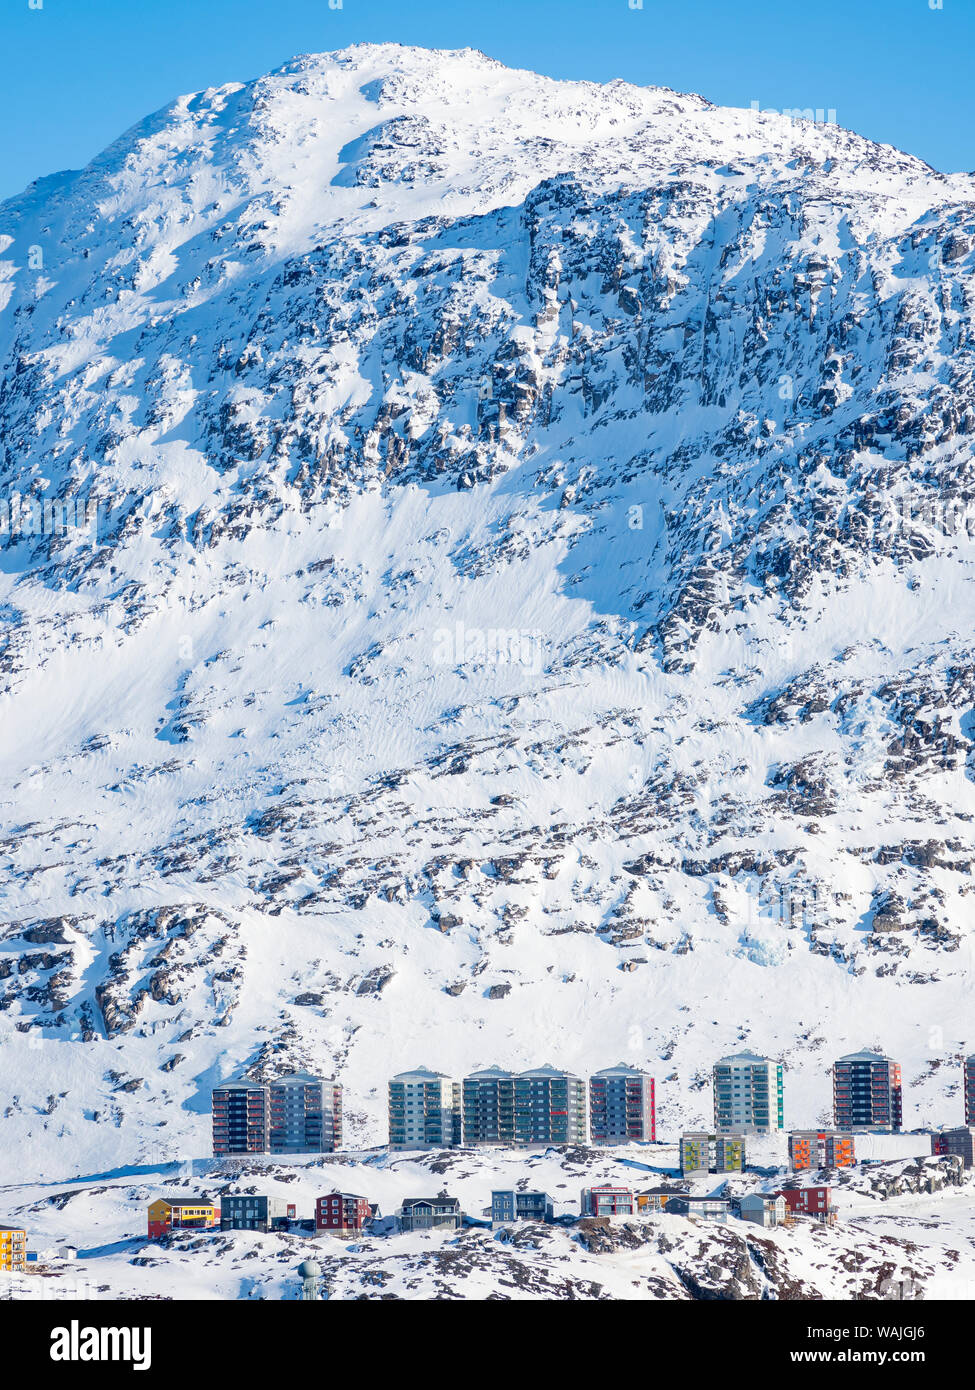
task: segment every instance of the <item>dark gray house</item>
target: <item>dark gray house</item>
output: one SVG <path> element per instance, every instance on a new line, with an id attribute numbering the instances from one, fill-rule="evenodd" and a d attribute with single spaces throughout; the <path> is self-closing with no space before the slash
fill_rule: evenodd
<path id="1" fill-rule="evenodd" d="M 492 1190 L 491 1214 L 492 1224 L 507 1224 L 521 1220 L 544 1222 L 550 1222 L 553 1217 L 553 1202 L 546 1192 L 538 1191 Z"/>
<path id="2" fill-rule="evenodd" d="M 462 1213 L 459 1200 L 443 1192 L 436 1197 L 404 1199 L 398 1215 L 403 1231 L 418 1231 L 436 1229 L 459 1229 L 462 1223 Z"/>
<path id="3" fill-rule="evenodd" d="M 220 1196 L 220 1230 L 257 1230 L 265 1232 L 278 1229 L 288 1229 L 290 1223 L 296 1219 L 296 1205 L 283 1198 L 244 1193 L 240 1194 L 224 1195 Z"/>
<path id="4" fill-rule="evenodd" d="M 682 1215 L 713 1223 L 722 1224 L 726 1223 L 729 1215 L 729 1203 L 728 1199 L 712 1196 L 693 1196 L 680 1193 L 667 1200 L 666 1211 L 670 1214 Z"/>

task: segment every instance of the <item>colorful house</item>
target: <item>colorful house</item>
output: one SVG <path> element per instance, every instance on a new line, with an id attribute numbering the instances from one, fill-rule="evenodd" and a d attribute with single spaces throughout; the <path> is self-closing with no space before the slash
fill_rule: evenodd
<path id="1" fill-rule="evenodd" d="M 737 1203 L 739 1218 L 766 1227 L 773 1227 L 782 1223 L 785 1219 L 788 1210 L 783 1197 L 779 1194 L 753 1193 L 742 1197 Z"/>
<path id="2" fill-rule="evenodd" d="M 426 1198 L 404 1199 L 398 1214 L 403 1231 L 419 1231 L 435 1229 L 460 1229 L 463 1218 L 459 1200 L 442 1192 L 437 1198 Z"/>
<path id="3" fill-rule="evenodd" d="M 828 1225 L 833 1225 L 836 1221 L 836 1211 L 832 1203 L 830 1186 L 814 1186 L 809 1187 L 781 1189 L 777 1195 L 784 1199 L 789 1214 L 793 1216 L 802 1216 L 813 1219 Z"/>
<path id="4" fill-rule="evenodd" d="M 27 1262 L 27 1235 L 24 1229 L 0 1226 L 0 1271 L 10 1272 L 24 1270 Z"/>
<path id="5" fill-rule="evenodd" d="M 685 1194 L 677 1194 L 667 1203 L 667 1212 L 694 1218 L 710 1223 L 726 1224 L 729 1212 L 729 1203 L 728 1199 L 711 1196 L 693 1196 Z"/>
<path id="6" fill-rule="evenodd" d="M 670 1200 L 676 1197 L 685 1196 L 686 1192 L 673 1188 L 658 1187 L 636 1192 L 637 1211 L 640 1213 L 665 1211 Z"/>
<path id="7" fill-rule="evenodd" d="M 491 1215 L 492 1223 L 502 1225 L 523 1220 L 527 1221 L 548 1222 L 552 1221 L 554 1208 L 552 1200 L 547 1193 L 540 1191 L 492 1190 Z"/>
<path id="8" fill-rule="evenodd" d="M 296 1219 L 296 1205 L 283 1198 L 253 1193 L 222 1195 L 220 1211 L 220 1230 L 257 1230 L 265 1232 L 289 1228 L 291 1222 Z"/>
<path id="9" fill-rule="evenodd" d="M 148 1206 L 148 1235 L 150 1240 L 157 1239 L 174 1230 L 212 1230 L 220 1225 L 221 1209 L 205 1198 L 195 1197 L 169 1197 L 156 1199 Z"/>
<path id="10" fill-rule="evenodd" d="M 315 1220 L 316 1230 L 342 1237 L 359 1233 L 377 1212 L 364 1196 L 336 1191 L 317 1198 Z"/>
<path id="11" fill-rule="evenodd" d="M 585 1217 L 613 1217 L 622 1215 L 631 1216 L 636 1209 L 636 1199 L 633 1191 L 623 1187 L 616 1187 L 609 1184 L 583 1189 L 581 1195 L 581 1214 Z"/>

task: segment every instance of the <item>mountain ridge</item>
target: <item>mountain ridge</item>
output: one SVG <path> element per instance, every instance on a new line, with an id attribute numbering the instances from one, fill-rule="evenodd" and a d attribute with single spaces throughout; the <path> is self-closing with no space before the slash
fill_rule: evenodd
<path id="1" fill-rule="evenodd" d="M 905 1064 L 907 1115 L 921 1123 L 957 1118 L 959 1057 L 975 1048 L 969 1029 L 972 708 L 972 283 L 974 182 L 829 126 L 725 108 L 658 88 L 555 82 L 457 55 L 364 45 L 180 99 L 126 134 L 68 184 L 36 184 L 0 209 L 0 462 L 5 496 L 98 506 L 98 526 L 11 534 L 0 575 L 6 907 L 0 940 L 7 1174 L 89 1172 L 164 1144 L 175 1157 L 206 1152 L 209 1085 L 272 1058 L 339 1074 L 356 1143 L 382 1139 L 385 1079 L 408 1061 L 459 1074 L 495 1060 L 514 1069 L 549 1058 L 587 1072 L 625 1057 L 656 1073 L 664 1126 L 707 1122 L 710 1061 L 745 1044 L 786 1058 L 789 1124 L 827 1118 L 829 1060 L 873 1040 Z"/>

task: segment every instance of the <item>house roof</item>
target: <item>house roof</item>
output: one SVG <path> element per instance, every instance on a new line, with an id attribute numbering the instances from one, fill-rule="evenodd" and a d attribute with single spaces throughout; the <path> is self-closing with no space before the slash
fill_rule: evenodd
<path id="1" fill-rule="evenodd" d="M 838 1062 L 852 1062 L 857 1061 L 882 1062 L 890 1060 L 884 1054 L 866 1049 L 858 1052 L 848 1054 L 838 1059 Z"/>
<path id="2" fill-rule="evenodd" d="M 438 1205 L 445 1206 L 443 1205 L 453 1206 L 459 1208 L 460 1203 L 458 1198 L 445 1195 L 434 1197 L 408 1198 L 403 1199 L 401 1204 L 403 1209 L 409 1208 L 420 1205 L 426 1205 L 433 1206 Z"/>
<path id="3" fill-rule="evenodd" d="M 327 1078 L 304 1071 L 279 1075 L 270 1081 L 269 1085 L 294 1084 L 322 1084 Z"/>
<path id="4" fill-rule="evenodd" d="M 739 1064 L 763 1064 L 778 1065 L 777 1060 L 746 1051 L 736 1054 L 731 1054 L 718 1059 L 715 1065 Z"/>
<path id="5" fill-rule="evenodd" d="M 418 1081 L 430 1082 L 450 1079 L 445 1074 L 433 1071 L 425 1067 L 421 1066 L 412 1070 L 397 1074 L 391 1080 L 395 1082 Z"/>
<path id="6" fill-rule="evenodd" d="M 492 1201 L 495 1196 L 512 1194 L 515 1198 L 542 1198 L 546 1200 L 552 1200 L 547 1192 L 541 1190 L 527 1189 L 523 1190 L 519 1189 L 494 1189 L 492 1192 Z"/>
<path id="7" fill-rule="evenodd" d="M 492 1066 L 470 1073 L 464 1079 L 466 1080 L 495 1079 L 507 1079 L 512 1078 L 514 1074 L 497 1066 Z"/>
<path id="8" fill-rule="evenodd" d="M 542 1066 L 524 1071 L 519 1074 L 519 1078 L 530 1079 L 570 1079 L 581 1080 L 576 1074 L 556 1068 L 549 1063 Z"/>
<path id="9" fill-rule="evenodd" d="M 150 1205 L 160 1201 L 171 1207 L 190 1206 L 209 1206 L 214 1207 L 218 1204 L 206 1196 L 171 1196 L 155 1197 Z"/>
<path id="10" fill-rule="evenodd" d="M 631 1067 L 621 1062 L 613 1066 L 603 1069 L 592 1074 L 594 1078 L 599 1077 L 608 1077 L 625 1076 L 639 1078 L 647 1077 L 648 1073 L 636 1068 Z"/>

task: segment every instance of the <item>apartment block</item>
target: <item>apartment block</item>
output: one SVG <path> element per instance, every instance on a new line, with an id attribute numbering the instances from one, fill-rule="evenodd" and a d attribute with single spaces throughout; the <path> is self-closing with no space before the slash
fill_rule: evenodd
<path id="1" fill-rule="evenodd" d="M 592 1142 L 599 1144 L 623 1144 L 633 1142 L 652 1142 L 656 1140 L 655 1117 L 655 1080 L 646 1073 L 621 1063 L 595 1073 L 589 1078 L 589 1123 Z"/>
<path id="2" fill-rule="evenodd" d="M 518 1221 L 551 1222 L 553 1215 L 553 1201 L 547 1193 L 539 1191 L 496 1190 L 491 1193 L 491 1218 L 493 1224 L 505 1225 Z"/>
<path id="3" fill-rule="evenodd" d="M 411 1071 L 398 1074 L 388 1084 L 389 1146 L 394 1150 L 456 1147 L 460 1145 L 462 1132 L 461 1085 L 422 1066 Z"/>
<path id="4" fill-rule="evenodd" d="M 515 1077 L 512 1073 L 495 1066 L 475 1072 L 464 1078 L 462 1085 L 462 1105 L 463 1141 L 465 1145 L 513 1145 L 515 1141 L 514 1110 Z"/>
<path id="5" fill-rule="evenodd" d="M 27 1258 L 27 1233 L 23 1229 L 4 1226 L 0 1226 L 0 1271 L 8 1272 L 21 1271 L 26 1268 Z"/>
<path id="6" fill-rule="evenodd" d="M 894 1132 L 900 1131 L 902 1123 L 902 1086 L 900 1066 L 881 1054 L 865 1050 L 847 1055 L 835 1061 L 833 1069 L 834 1123 L 839 1130 Z"/>
<path id="7" fill-rule="evenodd" d="M 856 1162 L 855 1134 L 826 1130 L 793 1131 L 788 1135 L 790 1168 L 794 1172 L 810 1169 L 835 1168 L 851 1166 Z"/>
<path id="8" fill-rule="evenodd" d="M 779 1132 L 784 1129 L 784 1093 L 783 1068 L 780 1062 L 747 1052 L 720 1058 L 713 1069 L 715 1129 L 720 1133 L 765 1134 Z"/>
<path id="9" fill-rule="evenodd" d="M 697 1172 L 715 1173 L 742 1172 L 746 1165 L 746 1143 L 744 1137 L 737 1135 L 717 1135 L 704 1132 L 691 1132 L 681 1136 L 680 1147 L 680 1169 L 682 1176 Z"/>
<path id="10" fill-rule="evenodd" d="M 964 1090 L 965 1122 L 966 1126 L 975 1126 L 975 1053 L 964 1060 Z"/>
<path id="11" fill-rule="evenodd" d="M 296 1205 L 283 1198 L 257 1194 L 243 1194 L 221 1195 L 220 1214 L 220 1230 L 256 1230 L 266 1232 L 274 1230 L 287 1230 L 296 1218 Z"/>
<path id="12" fill-rule="evenodd" d="M 975 1127 L 967 1126 L 959 1128 L 942 1130 L 932 1134 L 932 1154 L 940 1156 L 953 1155 L 960 1157 L 963 1161 L 965 1169 L 969 1169 L 975 1166 Z"/>
<path id="13" fill-rule="evenodd" d="M 335 1080 L 300 1071 L 273 1079 L 268 1084 L 270 1126 L 269 1152 L 285 1154 L 333 1152 L 341 1146 L 342 1126 L 342 1088 Z"/>
<path id="14" fill-rule="evenodd" d="M 520 1145 L 585 1143 L 587 1138 L 586 1085 L 580 1077 L 547 1065 L 516 1075 L 514 1091 L 514 1143 Z"/>
<path id="15" fill-rule="evenodd" d="M 608 1185 L 601 1185 L 581 1190 L 581 1214 L 585 1217 L 613 1217 L 623 1215 L 632 1215 L 637 1208 L 635 1193 L 630 1189 Z"/>
<path id="16" fill-rule="evenodd" d="M 214 1156 L 263 1153 L 267 1151 L 270 1131 L 269 1097 L 267 1087 L 244 1079 L 225 1083 L 213 1090 L 211 1099 L 212 1113 L 212 1139 Z"/>
<path id="17" fill-rule="evenodd" d="M 316 1230 L 343 1237 L 361 1232 L 375 1213 L 368 1199 L 360 1195 L 336 1191 L 317 1198 L 315 1220 Z"/>

